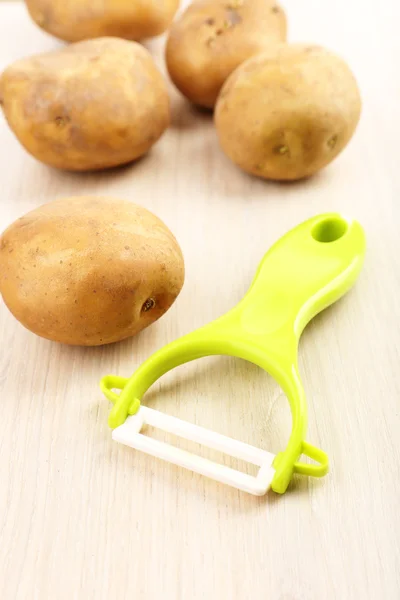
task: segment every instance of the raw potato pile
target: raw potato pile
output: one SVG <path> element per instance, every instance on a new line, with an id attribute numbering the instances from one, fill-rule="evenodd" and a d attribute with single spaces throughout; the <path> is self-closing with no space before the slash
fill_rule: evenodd
<path id="1" fill-rule="evenodd" d="M 161 220 L 147 210 L 128 201 L 110 198 L 76 197 L 56 201 L 34 210 L 12 224 L 0 237 L 0 289 L 4 302 L 12 313 L 26 328 L 40 336 L 55 341 L 73 345 L 94 346 L 115 342 L 136 334 L 160 318 L 172 305 L 180 292 L 184 282 L 184 262 L 180 248 L 174 236 Z"/>
<path id="2" fill-rule="evenodd" d="M 0 105 L 11 130 L 27 152 L 40 161 L 55 168 L 76 171 L 101 170 L 127 164 L 148 153 L 161 138 L 171 122 L 169 93 L 166 81 L 149 52 L 138 41 L 166 32 L 165 65 L 173 84 L 192 104 L 212 110 L 218 144 L 232 162 L 245 172 L 266 180 L 293 181 L 311 176 L 330 164 L 348 145 L 359 123 L 362 105 L 357 82 L 347 63 L 329 50 L 310 44 L 287 44 L 287 16 L 276 0 L 194 0 L 173 22 L 180 0 L 25 0 L 29 13 L 39 27 L 70 44 L 60 49 L 14 62 L 0 76 Z M 161 317 L 178 297 L 184 282 L 184 259 L 175 237 L 155 215 L 128 201 L 105 198 L 67 198 L 38 208 L 10 226 L 0 238 L 0 293 L 12 313 L 24 326 L 40 336 L 60 342 L 77 345 L 100 345 L 131 337 Z"/>
<path id="3" fill-rule="evenodd" d="M 100 36 L 119 36 L 137 40 L 168 30 L 165 53 L 167 71 L 176 88 L 193 104 L 213 110 L 217 135 L 221 149 L 243 171 L 264 179 L 275 180 L 298 180 L 312 175 L 328 165 L 344 150 L 354 134 L 361 115 L 361 98 L 356 79 L 347 64 L 338 56 L 326 49 L 309 44 L 287 44 L 287 16 L 277 0 L 195 0 L 172 22 L 179 5 L 179 0 L 103 0 L 99 4 L 83 0 L 25 0 L 31 15 L 42 28 L 65 40 L 75 40 Z M 42 162 L 61 169 L 84 171 L 106 169 L 131 162 L 147 153 L 160 140 L 171 121 L 167 84 L 148 51 L 136 42 L 110 37 L 98 37 L 87 41 L 76 42 L 60 50 L 16 62 L 6 69 L 0 79 L 0 102 L 9 125 L 25 149 Z"/>
<path id="4" fill-rule="evenodd" d="M 103 169 L 131 162 L 145 154 L 163 134 L 170 122 L 170 102 L 165 82 L 148 51 L 138 43 L 114 38 L 102 38 L 72 44 L 60 50 L 17 61 L 6 69 L 0 80 L 0 94 L 6 119 L 20 142 L 30 154 L 46 164 L 63 169 L 82 171 Z"/>

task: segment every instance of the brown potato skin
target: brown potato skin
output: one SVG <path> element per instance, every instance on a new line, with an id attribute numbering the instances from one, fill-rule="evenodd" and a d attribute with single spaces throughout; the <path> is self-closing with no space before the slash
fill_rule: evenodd
<path id="1" fill-rule="evenodd" d="M 68 42 L 73 42 L 107 36 L 116 37 L 136 41 L 157 36 L 166 31 L 172 21 L 179 6 L 179 0 L 103 0 L 99 2 L 91 0 L 25 0 L 27 8 L 32 18 L 38 26 L 51 35 Z"/>
<path id="2" fill-rule="evenodd" d="M 346 146 L 352 137 L 360 118 L 362 102 L 357 83 L 347 64 L 340 58 L 326 49 L 316 46 L 294 44 L 277 46 L 243 63 L 226 82 L 219 97 L 214 116 L 219 142 L 226 155 L 244 171 L 262 178 L 276 180 L 297 180 L 312 175 L 333 161 Z"/>
<path id="3" fill-rule="evenodd" d="M 43 338 L 71 345 L 94 346 L 112 343 L 137 334 L 160 318 L 172 305 L 182 289 L 185 273 L 183 256 L 175 237 L 162 221 L 149 211 L 128 201 L 105 197 L 72 197 L 58 200 L 37 208 L 16 221 L 6 229 L 0 238 L 0 289 L 4 302 L 15 317 L 24 327 Z M 155 305 L 147 311 L 143 308 L 148 299 L 154 299 Z"/>
<path id="4" fill-rule="evenodd" d="M 215 104 L 222 85 L 231 73 L 243 62 L 252 56 L 262 51 L 272 43 L 286 41 L 287 23 L 285 13 L 278 3 L 273 0 L 200 0 L 193 3 L 171 27 L 166 48 L 166 62 L 171 79 L 180 92 L 194 104 L 212 109 Z"/>
<path id="5" fill-rule="evenodd" d="M 0 94 L 4 113 L 9 125 L 24 148 L 37 159 L 56 168 L 75 171 L 87 171 L 104 169 L 128 163 L 146 154 L 162 135 L 170 123 L 170 102 L 165 80 L 157 68 L 149 52 L 138 43 L 114 38 L 102 38 L 97 40 L 79 42 L 59 50 L 17 61 L 6 69 L 0 78 Z"/>

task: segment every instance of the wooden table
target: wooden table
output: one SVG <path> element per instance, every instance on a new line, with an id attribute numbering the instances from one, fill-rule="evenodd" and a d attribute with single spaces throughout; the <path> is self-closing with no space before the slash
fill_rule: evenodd
<path id="1" fill-rule="evenodd" d="M 363 117 L 354 139 L 337 161 L 313 179 L 294 185 L 275 185 L 250 178 L 234 167 L 220 152 L 211 118 L 192 109 L 173 90 L 173 125 L 147 158 L 134 166 L 98 175 L 70 174 L 49 169 L 27 155 L 0 118 L 0 229 L 29 210 L 60 197 L 79 194 L 99 194 L 131 199 L 158 214 L 176 234 L 185 254 L 187 281 L 178 302 L 159 322 L 134 339 L 108 347 L 89 349 L 64 347 L 39 338 L 22 328 L 1 304 L 0 315 L 1 456 L 0 461 L 0 596 L 2 600 L 119 600 L 126 598 L 137 600 L 397 600 L 400 596 L 400 408 L 400 294 L 399 37 L 394 2 L 364 3 L 361 16 L 358 2 L 287 1 L 291 39 L 320 42 L 345 56 L 358 78 L 364 101 Z M 107 417 L 110 407 L 99 391 L 98 380 L 107 373 L 129 376 L 142 360 L 163 344 L 224 313 L 243 296 L 264 253 L 285 231 L 313 214 L 333 210 L 341 210 L 363 222 L 368 240 L 367 263 L 355 288 L 346 298 L 314 320 L 306 330 L 301 346 L 300 366 L 310 404 L 309 440 L 329 452 L 332 472 L 321 481 L 296 477 L 285 496 L 253 497 L 112 443 Z M 259 369 L 235 359 L 216 358 L 191 364 L 166 377 L 147 397 L 151 406 L 275 452 L 284 447 L 290 427 L 289 407 L 279 387 Z M 58 47 L 58 42 L 40 32 L 30 21 L 22 5 L 7 3 L 0 5 L 0 69 L 16 58 Z M 162 39 L 149 45 L 162 67 Z"/>

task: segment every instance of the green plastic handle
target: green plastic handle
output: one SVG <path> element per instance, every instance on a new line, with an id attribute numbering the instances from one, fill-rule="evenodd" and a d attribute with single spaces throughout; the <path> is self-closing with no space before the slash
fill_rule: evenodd
<path id="1" fill-rule="evenodd" d="M 286 449 L 277 456 L 274 464 L 275 474 L 271 489 L 279 493 L 285 492 L 294 472 L 320 477 L 329 471 L 328 456 L 305 441 L 307 426 L 307 406 L 298 368 L 298 345 L 301 334 L 308 322 L 318 313 L 339 299 L 353 286 L 363 265 L 366 248 L 364 231 L 359 223 L 336 213 L 330 213 L 313 217 L 290 231 L 271 247 L 262 260 L 248 292 L 236 307 L 215 321 L 175 341 L 158 351 L 140 366 L 130 379 L 110 376 L 103 378 L 100 385 L 106 397 L 115 404 L 109 415 L 109 427 L 115 428 L 122 424 L 129 414 L 135 414 L 139 408 L 142 397 L 152 384 L 170 370 L 184 363 L 206 356 L 221 354 L 235 356 L 256 364 L 271 374 L 280 385 L 288 398 L 292 415 L 292 432 Z M 302 454 L 316 460 L 316 465 L 298 462 Z M 121 394 L 114 394 L 113 389 L 121 389 Z"/>

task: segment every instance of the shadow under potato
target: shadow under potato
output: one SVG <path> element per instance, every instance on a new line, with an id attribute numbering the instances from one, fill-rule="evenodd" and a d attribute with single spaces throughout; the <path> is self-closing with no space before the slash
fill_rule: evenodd
<path id="1" fill-rule="evenodd" d="M 213 124 L 213 111 L 193 104 L 191 103 L 183 97 L 178 97 L 173 100 L 171 108 L 171 127 L 180 130 L 192 129 L 198 127 L 199 129 L 205 124 Z"/>

